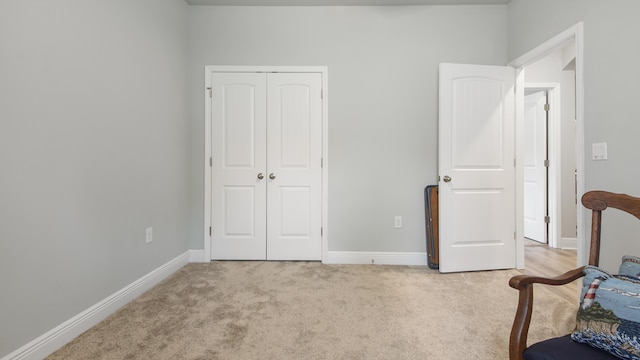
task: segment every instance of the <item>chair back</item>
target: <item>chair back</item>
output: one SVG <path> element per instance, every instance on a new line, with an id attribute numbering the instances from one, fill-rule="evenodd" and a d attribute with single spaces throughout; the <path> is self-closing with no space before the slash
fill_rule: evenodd
<path id="1" fill-rule="evenodd" d="M 591 191 L 584 194 L 582 198 L 582 204 L 587 208 L 592 209 L 592 215 L 591 238 L 589 257 L 589 265 L 598 266 L 599 262 L 601 231 L 601 225 L 602 211 L 608 208 L 615 208 L 623 211 L 635 216 L 636 218 L 640 219 L 640 198 L 622 194 L 613 193 L 605 191 Z"/>

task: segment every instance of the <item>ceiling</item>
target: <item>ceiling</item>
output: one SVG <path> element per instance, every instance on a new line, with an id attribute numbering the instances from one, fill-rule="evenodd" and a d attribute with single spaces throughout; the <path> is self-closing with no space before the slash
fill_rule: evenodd
<path id="1" fill-rule="evenodd" d="M 425 5 L 479 5 L 508 4 L 511 0 L 184 0 L 190 5 L 230 6 L 337 6 L 364 6 Z"/>

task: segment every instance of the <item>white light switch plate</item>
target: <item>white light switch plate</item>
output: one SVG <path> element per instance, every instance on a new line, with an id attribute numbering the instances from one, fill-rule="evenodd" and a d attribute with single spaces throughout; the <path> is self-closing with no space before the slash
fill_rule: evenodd
<path id="1" fill-rule="evenodd" d="M 607 148 L 607 144 L 606 142 L 604 143 L 593 143 L 592 146 L 592 160 L 606 160 L 608 159 Z"/>

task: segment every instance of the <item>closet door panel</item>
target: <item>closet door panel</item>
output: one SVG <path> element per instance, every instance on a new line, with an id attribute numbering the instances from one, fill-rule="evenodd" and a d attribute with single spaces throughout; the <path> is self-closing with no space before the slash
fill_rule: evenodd
<path id="1" fill-rule="evenodd" d="M 268 166 L 267 205 L 268 211 L 267 240 L 267 260 L 321 260 L 321 236 L 322 176 L 321 160 L 322 148 L 322 118 L 321 75 L 310 73 L 300 74 L 279 73 L 267 75 L 267 120 Z"/>
<path id="2" fill-rule="evenodd" d="M 264 175 L 266 168 L 266 88 L 265 74 L 247 73 L 212 73 L 212 215 L 212 259 L 261 260 L 266 259 L 266 179 Z"/>

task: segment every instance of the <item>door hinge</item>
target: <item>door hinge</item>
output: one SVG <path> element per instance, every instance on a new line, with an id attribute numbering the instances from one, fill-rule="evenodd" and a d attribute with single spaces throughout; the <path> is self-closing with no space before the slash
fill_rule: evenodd
<path id="1" fill-rule="evenodd" d="M 514 157 L 513 162 L 513 166 L 516 167 L 516 160 Z"/>
<path id="2" fill-rule="evenodd" d="M 323 227 L 321 227 L 321 236 L 323 236 Z"/>
<path id="3" fill-rule="evenodd" d="M 544 103 L 544 110 L 548 112 L 550 109 L 550 104 L 546 103 L 545 105 Z"/>
<path id="4" fill-rule="evenodd" d="M 323 99 L 323 89 L 321 89 L 321 99 Z"/>
<path id="5" fill-rule="evenodd" d="M 550 222 L 550 216 L 546 215 L 544 218 L 544 222 L 547 224 L 551 223 Z"/>
<path id="6" fill-rule="evenodd" d="M 212 87 L 208 87 L 206 88 L 209 92 L 209 97 L 212 98 Z"/>
<path id="7" fill-rule="evenodd" d="M 321 158 L 321 168 L 323 168 L 323 158 Z"/>
<path id="8" fill-rule="evenodd" d="M 549 159 L 545 159 L 544 162 L 544 166 L 546 167 L 550 167 L 550 163 Z"/>
<path id="9" fill-rule="evenodd" d="M 209 236 L 213 235 L 212 234 L 212 228 L 210 225 L 209 230 Z"/>
<path id="10" fill-rule="evenodd" d="M 211 168 L 212 166 L 212 157 L 210 157 L 210 161 L 209 162 Z"/>

